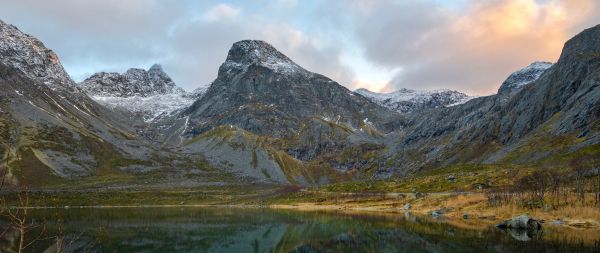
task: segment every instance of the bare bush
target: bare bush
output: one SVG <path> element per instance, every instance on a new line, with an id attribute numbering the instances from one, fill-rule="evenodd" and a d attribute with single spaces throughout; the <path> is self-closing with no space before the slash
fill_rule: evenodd
<path id="1" fill-rule="evenodd" d="M 583 206 L 585 203 L 585 188 L 586 180 L 585 176 L 587 171 L 586 167 L 582 165 L 579 161 L 575 161 L 572 163 L 573 167 L 574 184 L 575 190 L 579 201 Z"/>

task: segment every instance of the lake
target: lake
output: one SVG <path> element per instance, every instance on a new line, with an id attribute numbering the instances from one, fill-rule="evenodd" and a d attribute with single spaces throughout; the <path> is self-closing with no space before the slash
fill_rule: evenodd
<path id="1" fill-rule="evenodd" d="M 146 208 L 92 208 L 40 209 L 30 210 L 29 216 L 33 223 L 26 235 L 27 252 L 55 252 L 57 238 L 66 252 L 286 252 L 578 252 L 599 252 L 598 235 L 584 230 L 547 225 L 542 232 L 533 234 L 500 230 L 488 224 L 478 224 L 476 220 L 465 223 L 458 223 L 425 217 L 420 218 L 406 214 L 379 215 L 351 214 L 239 208 L 185 207 L 150 207 Z M 19 232 L 13 229 L 6 232 L 0 239 L 0 252 L 15 252 L 19 241 Z M 7 228 L 7 220 L 0 222 L 3 228 Z"/>

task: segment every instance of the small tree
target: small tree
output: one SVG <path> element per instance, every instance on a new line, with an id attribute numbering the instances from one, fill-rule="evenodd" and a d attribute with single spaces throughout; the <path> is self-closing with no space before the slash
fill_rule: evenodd
<path id="1" fill-rule="evenodd" d="M 6 208 L 5 215 L 13 227 L 18 230 L 19 234 L 19 242 L 17 252 L 22 253 L 27 248 L 40 239 L 45 232 L 45 225 L 42 229 L 38 236 L 32 240 L 28 242 L 26 240 L 26 235 L 32 230 L 39 227 L 39 225 L 35 225 L 29 218 L 29 196 L 26 190 L 25 195 L 19 194 L 18 196 L 19 204 L 18 208 Z"/>
<path id="2" fill-rule="evenodd" d="M 553 170 L 552 170 L 548 172 L 550 183 L 550 189 L 551 193 L 554 203 L 555 207 L 560 205 L 560 194 L 561 186 L 563 183 L 563 176 L 557 172 Z"/>
<path id="3" fill-rule="evenodd" d="M 572 163 L 573 167 L 575 190 L 578 197 L 578 199 L 582 205 L 585 204 L 585 180 L 586 168 L 582 163 L 577 160 Z"/>
<path id="4" fill-rule="evenodd" d="M 537 170 L 528 177 L 531 188 L 534 201 L 538 201 L 544 204 L 545 198 L 545 194 L 551 184 L 550 175 L 547 171 L 543 170 Z"/>

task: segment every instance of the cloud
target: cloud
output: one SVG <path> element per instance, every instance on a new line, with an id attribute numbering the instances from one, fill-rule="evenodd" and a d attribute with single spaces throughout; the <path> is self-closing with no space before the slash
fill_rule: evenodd
<path id="1" fill-rule="evenodd" d="M 335 47 L 321 44 L 318 39 L 310 36 L 288 24 L 271 23 L 256 17 L 246 17 L 242 20 L 205 23 L 201 20 L 183 23 L 173 28 L 172 32 L 173 36 L 171 40 L 173 50 L 169 53 L 169 57 L 165 61 L 165 70 L 177 77 L 176 81 L 187 84 L 191 87 L 206 85 L 216 78 L 218 67 L 225 59 L 231 45 L 237 41 L 247 39 L 255 39 L 267 41 L 300 65 L 312 71 L 323 73 L 341 83 L 348 84 L 352 82 L 354 76 L 347 66 L 342 65 L 339 60 L 340 51 Z"/>
<path id="2" fill-rule="evenodd" d="M 240 9 L 227 4 L 218 4 L 206 12 L 204 15 L 205 20 L 212 22 L 219 21 L 226 19 L 233 19 L 239 16 L 240 14 Z"/>
<path id="3" fill-rule="evenodd" d="M 210 83 L 216 76 L 219 65 L 223 62 L 232 43 L 245 39 L 265 39 L 306 69 L 323 74 L 350 88 L 366 87 L 373 90 L 394 90 L 400 88 L 447 88 L 461 90 L 473 94 L 488 94 L 494 92 L 507 75 L 535 60 L 556 61 L 564 41 L 583 29 L 600 22 L 600 3 L 594 0 L 491 0 L 487 1 L 465 0 L 444 1 L 438 0 L 343 0 L 317 1 L 278 0 L 275 4 L 266 0 L 250 1 L 231 0 L 227 1 L 93 0 L 89 1 L 69 0 L 44 1 L 26 0 L 5 0 L 0 9 L 2 19 L 39 38 L 50 48 L 56 50 L 68 72 L 78 81 L 98 71 L 115 71 L 122 72 L 131 67 L 147 67 L 159 62 L 179 86 L 190 89 Z"/>
<path id="4" fill-rule="evenodd" d="M 0 14 L 6 21 L 39 38 L 58 53 L 68 72 L 78 81 L 98 71 L 113 71 L 122 72 L 131 67 L 145 68 L 159 62 L 178 84 L 188 90 L 200 86 L 209 84 L 216 76 L 219 65 L 224 61 L 229 48 L 234 42 L 245 39 L 261 39 L 273 44 L 277 48 L 308 69 L 328 75 L 343 83 L 351 83 L 353 78 L 347 67 L 340 64 L 338 60 L 339 50 L 334 47 L 319 44 L 317 39 L 301 31 L 287 22 L 265 18 L 265 13 L 244 14 L 245 5 L 232 3 L 196 2 L 170 2 L 154 0 L 109 1 L 93 1 L 61 0 L 52 3 L 29 0 L 15 1 L 4 2 Z M 285 1 L 286 8 L 293 8 L 294 1 Z"/>
<path id="5" fill-rule="evenodd" d="M 502 81 L 512 72 L 536 60 L 556 61 L 566 40 L 584 28 L 598 21 L 597 14 L 598 6 L 593 0 L 559 1 L 512 0 L 508 1 L 470 1 L 465 10 L 457 11 L 429 2 L 404 2 L 400 4 L 390 3 L 380 6 L 364 18 L 357 30 L 357 40 L 364 46 L 367 58 L 376 64 L 402 67 L 403 71 L 399 72 L 388 85 L 388 89 L 396 89 L 401 87 L 431 89 L 436 88 L 449 88 L 461 90 L 474 94 L 489 94 L 494 92 Z"/>
<path id="6" fill-rule="evenodd" d="M 60 0 L 52 2 L 46 1 L 21 0 L 17 1 L 3 1 L 3 5 L 0 9 L 0 15 L 5 21 L 13 24 L 23 31 L 39 38 L 48 47 L 56 51 L 66 69 L 77 81 L 97 71 L 123 71 L 130 67 L 149 67 L 154 62 L 160 61 L 164 56 L 163 49 L 168 47 L 168 39 L 165 35 L 171 23 L 177 21 L 186 9 L 183 5 L 150 0 L 146 1 L 136 0 L 122 2 L 114 0 L 97 1 Z"/>

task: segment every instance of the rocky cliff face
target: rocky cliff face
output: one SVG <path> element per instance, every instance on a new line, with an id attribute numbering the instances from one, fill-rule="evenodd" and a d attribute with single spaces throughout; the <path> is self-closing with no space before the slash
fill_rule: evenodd
<path id="1" fill-rule="evenodd" d="M 508 93 L 516 91 L 520 89 L 524 86 L 537 80 L 546 70 L 550 68 L 553 64 L 549 62 L 534 62 L 526 67 L 513 73 L 503 82 L 498 91 L 498 93 Z"/>
<path id="2" fill-rule="evenodd" d="M 391 110 L 401 113 L 408 113 L 417 112 L 425 109 L 438 108 L 452 106 L 464 103 L 473 98 L 461 92 L 449 90 L 433 90 L 431 91 L 403 89 L 389 93 L 380 93 L 372 92 L 366 89 L 362 88 L 355 91 L 355 92 L 369 99 L 374 102 Z"/>

